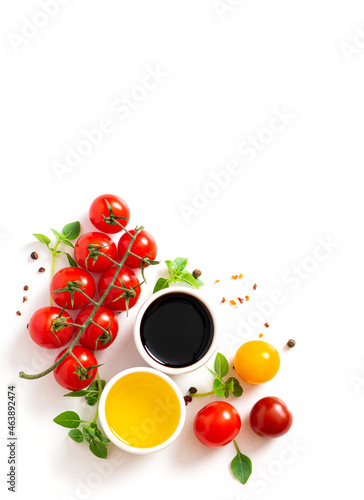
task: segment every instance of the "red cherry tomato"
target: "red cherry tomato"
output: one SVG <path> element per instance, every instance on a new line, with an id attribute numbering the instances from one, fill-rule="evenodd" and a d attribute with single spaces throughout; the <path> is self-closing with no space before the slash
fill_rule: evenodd
<path id="1" fill-rule="evenodd" d="M 123 266 L 119 272 L 114 285 L 125 288 L 126 292 L 119 288 L 112 288 L 104 299 L 103 304 L 113 310 L 119 312 L 127 310 L 133 307 L 137 302 L 140 296 L 141 291 L 140 290 L 139 281 L 135 273 L 128 268 Z M 105 293 L 117 270 L 117 268 L 113 267 L 102 274 L 99 280 L 98 286 L 98 290 L 100 298 Z M 129 294 L 129 298 L 127 301 L 125 296 L 120 296 L 125 293 Z"/>
<path id="2" fill-rule="evenodd" d="M 49 349 L 59 348 L 65 346 L 73 338 L 73 326 L 62 326 L 62 322 L 66 321 L 73 322 L 73 321 L 69 314 L 57 307 L 46 306 L 35 311 L 29 321 L 28 330 L 33 341 L 40 346 Z"/>
<path id="3" fill-rule="evenodd" d="M 274 438 L 279 437 L 287 433 L 291 427 L 293 422 L 293 418 L 291 413 L 287 407 L 286 403 L 277 397 L 266 397 L 259 400 L 253 407 L 250 413 L 250 425 L 253 431 L 259 436 L 267 438 Z"/>
<path id="4" fill-rule="evenodd" d="M 237 410 L 229 403 L 222 401 L 216 401 L 208 404 L 199 411 L 195 417 L 193 424 L 194 433 L 199 441 L 206 446 L 214 448 L 223 446 L 231 442 L 236 437 L 240 430 L 241 426 L 241 419 Z"/>
<path id="5" fill-rule="evenodd" d="M 111 259 L 116 260 L 117 254 L 116 246 L 113 240 L 106 234 L 98 232 L 90 232 L 83 234 L 77 241 L 74 250 L 74 256 L 78 265 L 89 272 L 103 272 L 112 267 L 113 263 L 109 258 L 98 255 L 96 256 L 90 256 L 90 251 L 92 251 L 92 247 L 102 253 L 110 257 Z"/>
<path id="6" fill-rule="evenodd" d="M 80 390 L 89 386 L 94 379 L 97 373 L 97 368 L 94 368 L 88 371 L 87 375 L 83 375 L 81 372 L 81 366 L 69 353 L 65 358 L 53 371 L 54 376 L 59 385 L 71 391 Z M 86 370 L 89 367 L 98 365 L 97 360 L 93 352 L 85 347 L 76 345 L 72 351 L 78 360 Z M 67 349 L 64 349 L 56 358 L 55 362 L 62 356 Z"/>
<path id="7" fill-rule="evenodd" d="M 66 267 L 57 272 L 52 279 L 50 288 L 53 300 L 61 307 L 65 307 L 68 309 L 80 309 L 88 305 L 90 301 L 79 291 L 80 287 L 84 293 L 93 300 L 96 288 L 94 280 L 90 273 L 80 268 L 72 267 Z M 66 287 L 68 283 L 77 281 L 79 283 L 74 286 L 74 291 L 55 292 L 55 290 L 62 289 Z"/>
<path id="8" fill-rule="evenodd" d="M 105 194 L 97 197 L 92 203 L 89 210 L 89 217 L 92 224 L 100 231 L 107 233 L 116 233 L 121 231 L 128 224 L 130 217 L 130 211 L 126 202 L 118 196 L 111 194 Z M 110 219 L 110 213 L 107 201 L 111 207 L 112 213 L 118 223 L 114 220 Z"/>
<path id="9" fill-rule="evenodd" d="M 88 326 L 87 326 L 79 340 L 79 343 L 85 347 L 93 351 L 106 349 L 108 347 L 113 343 L 118 333 L 119 325 L 115 313 L 105 306 L 101 305 L 96 312 L 92 319 L 92 323 Z M 76 324 L 83 325 L 88 318 L 94 307 L 93 305 L 89 305 L 78 313 L 75 322 Z M 77 335 L 80 329 L 75 326 L 75 334 Z"/>
<path id="10" fill-rule="evenodd" d="M 149 232 L 142 230 L 137 236 L 131 248 L 131 252 L 137 255 L 142 258 L 147 257 L 151 260 L 155 260 L 157 253 L 157 246 L 154 238 Z M 124 233 L 121 237 L 118 243 L 118 250 L 119 258 L 122 259 L 126 252 L 131 241 L 131 237 L 128 233 Z M 132 269 L 139 268 L 141 263 L 141 259 L 129 254 L 124 262 L 126 266 Z M 133 235 L 135 234 L 135 230 L 129 230 L 130 234 Z M 146 267 L 150 264 L 146 264 L 145 267 Z"/>

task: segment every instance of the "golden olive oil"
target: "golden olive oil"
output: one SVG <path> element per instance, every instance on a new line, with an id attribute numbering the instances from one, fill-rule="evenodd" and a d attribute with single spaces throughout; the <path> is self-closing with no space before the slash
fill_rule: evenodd
<path id="1" fill-rule="evenodd" d="M 170 385 L 163 379 L 157 375 L 147 372 L 134 372 L 126 375 L 117 381 L 110 390 L 106 398 L 105 409 L 105 414 L 108 425 L 116 437 L 121 441 L 131 446 L 139 448 L 148 448 L 160 445 L 170 438 L 178 426 L 181 413 L 178 397 Z"/>

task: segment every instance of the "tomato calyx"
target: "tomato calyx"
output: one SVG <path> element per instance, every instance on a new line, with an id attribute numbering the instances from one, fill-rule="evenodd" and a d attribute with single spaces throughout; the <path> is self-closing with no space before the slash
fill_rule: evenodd
<path id="1" fill-rule="evenodd" d="M 108 200 L 105 197 L 105 202 L 107 206 L 109 214 L 109 216 L 102 215 L 104 222 L 110 224 L 111 226 L 115 225 L 119 225 L 122 229 L 126 230 L 125 227 L 117 220 L 129 220 L 129 218 L 127 217 L 118 216 L 114 215 L 112 208 Z"/>
<path id="2" fill-rule="evenodd" d="M 71 297 L 71 305 L 73 308 L 74 302 L 74 296 L 75 292 L 79 292 L 80 293 L 90 300 L 90 302 L 95 302 L 84 292 L 85 284 L 80 281 L 76 280 L 74 281 L 68 281 L 66 286 L 62 288 L 51 291 L 53 292 L 51 293 L 69 292 Z"/>
<path id="3" fill-rule="evenodd" d="M 103 257 L 106 258 L 112 262 L 112 263 L 117 265 L 117 262 L 108 255 L 102 252 L 101 253 L 101 248 L 104 248 L 104 245 L 100 244 L 89 244 L 87 247 L 89 251 L 89 253 L 85 261 L 86 267 L 87 269 L 87 261 L 92 258 L 93 259 L 92 264 L 94 265 L 99 257 Z"/>
<path id="4" fill-rule="evenodd" d="M 146 283 L 146 279 L 144 273 L 145 266 L 146 267 L 150 265 L 157 265 L 161 262 L 159 261 L 149 259 L 149 257 L 145 257 L 141 258 L 135 254 L 134 255 L 131 251 L 130 254 L 141 259 L 140 266 L 142 277 L 145 283 Z"/>
<path id="5" fill-rule="evenodd" d="M 59 339 L 57 335 L 63 328 L 68 327 L 73 325 L 68 321 L 72 319 L 69 315 L 68 317 L 63 316 L 63 314 L 65 310 L 65 306 L 64 306 L 59 314 L 52 322 L 51 328 L 50 329 L 51 333 L 55 336 L 59 343 Z"/>
<path id="6" fill-rule="evenodd" d="M 89 379 L 92 375 L 92 373 L 94 369 L 98 369 L 103 364 L 92 365 L 85 368 L 74 353 L 70 350 L 70 355 L 74 358 L 78 365 L 74 365 L 75 369 L 74 373 L 78 376 L 79 380 L 82 381 Z"/>

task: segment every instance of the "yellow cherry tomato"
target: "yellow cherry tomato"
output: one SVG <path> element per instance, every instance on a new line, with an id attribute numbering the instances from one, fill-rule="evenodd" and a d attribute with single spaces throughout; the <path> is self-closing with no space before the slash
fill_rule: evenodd
<path id="1" fill-rule="evenodd" d="M 264 383 L 272 379 L 278 372 L 280 364 L 280 359 L 278 351 L 270 344 L 264 341 L 259 340 L 255 340 L 244 343 L 236 353 L 234 361 L 234 368 L 239 377 L 246 382 L 252 384 L 257 384 Z"/>

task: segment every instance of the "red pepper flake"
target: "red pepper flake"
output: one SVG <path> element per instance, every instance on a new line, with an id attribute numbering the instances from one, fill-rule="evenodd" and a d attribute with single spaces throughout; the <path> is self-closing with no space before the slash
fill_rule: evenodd
<path id="1" fill-rule="evenodd" d="M 218 279 L 214 281 L 216 282 L 214 283 L 217 283 L 221 281 Z"/>
<path id="2" fill-rule="evenodd" d="M 21 312 L 20 311 L 16 311 L 16 314 L 19 316 L 21 316 Z"/>
<path id="3" fill-rule="evenodd" d="M 243 274 L 240 273 L 239 275 L 239 279 L 242 279 L 243 278 Z"/>
<path id="4" fill-rule="evenodd" d="M 253 286 L 253 290 L 256 290 L 257 288 L 257 284 L 254 284 Z"/>
<path id="5" fill-rule="evenodd" d="M 221 301 L 223 303 L 225 303 L 226 300 L 224 296 Z"/>
<path id="6" fill-rule="evenodd" d="M 232 305 L 235 305 L 236 307 L 236 301 L 235 300 L 231 300 L 228 302 Z"/>
<path id="7" fill-rule="evenodd" d="M 246 302 L 247 301 L 249 300 L 249 296 L 247 294 L 245 297 Z"/>
<path id="8" fill-rule="evenodd" d="M 259 335 L 259 338 L 262 338 L 263 336 L 263 334 L 261 332 Z"/>
<path id="9" fill-rule="evenodd" d="M 239 302 L 242 303 L 244 302 L 244 299 L 239 297 L 238 298 Z"/>
<path id="10" fill-rule="evenodd" d="M 238 275 L 232 275 L 231 278 L 235 280 L 238 279 Z"/>
<path id="11" fill-rule="evenodd" d="M 263 325 L 267 328 L 270 326 L 268 325 L 270 324 L 266 323 Z"/>
<path id="12" fill-rule="evenodd" d="M 22 302 L 23 300 L 23 303 L 27 301 L 29 299 L 25 296 L 24 295 Z"/>

